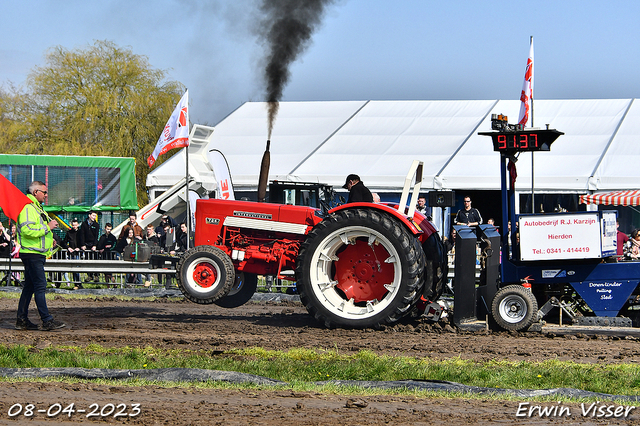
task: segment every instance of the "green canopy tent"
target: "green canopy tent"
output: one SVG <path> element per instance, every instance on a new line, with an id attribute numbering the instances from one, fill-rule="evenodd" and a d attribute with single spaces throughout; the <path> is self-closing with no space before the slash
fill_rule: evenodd
<path id="1" fill-rule="evenodd" d="M 87 212 L 91 210 L 106 212 L 138 210 L 135 179 L 135 162 L 134 158 L 114 157 L 52 156 L 10 155 L 0 154 L 0 172 L 18 188 L 26 192 L 29 184 L 35 180 L 43 181 L 48 187 L 49 195 L 44 206 L 46 211 L 61 214 L 68 211 L 70 214 Z"/>

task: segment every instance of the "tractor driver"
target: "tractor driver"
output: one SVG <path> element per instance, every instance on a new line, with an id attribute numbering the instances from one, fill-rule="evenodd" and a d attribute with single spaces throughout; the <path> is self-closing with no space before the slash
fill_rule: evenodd
<path id="1" fill-rule="evenodd" d="M 373 197 L 370 191 L 363 183 L 358 175 L 354 174 L 347 175 L 347 177 L 343 188 L 349 190 L 349 195 L 347 203 L 364 202 L 373 202 Z"/>

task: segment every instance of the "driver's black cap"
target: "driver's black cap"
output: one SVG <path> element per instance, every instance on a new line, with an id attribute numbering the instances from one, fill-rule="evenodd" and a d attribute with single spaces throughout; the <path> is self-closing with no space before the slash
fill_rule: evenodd
<path id="1" fill-rule="evenodd" d="M 348 187 L 348 183 L 352 180 L 360 180 L 360 178 L 358 175 L 354 174 L 349 174 L 346 179 L 345 183 L 342 187 L 345 189 L 349 188 Z"/>

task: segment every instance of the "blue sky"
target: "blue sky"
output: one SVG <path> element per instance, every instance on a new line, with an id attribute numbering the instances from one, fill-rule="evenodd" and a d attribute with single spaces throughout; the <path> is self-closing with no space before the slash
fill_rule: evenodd
<path id="1" fill-rule="evenodd" d="M 284 92 L 283 101 L 352 100 L 519 99 L 529 47 L 529 37 L 534 36 L 535 56 L 535 99 L 640 98 L 640 24 L 640 2 L 583 0 L 535 1 L 336 0 L 328 9 L 308 48 L 291 68 L 291 79 Z M 50 0 L 1 0 L 3 36 L 0 40 L 0 85 L 21 85 L 34 66 L 42 64 L 47 49 L 59 45 L 71 50 L 92 44 L 94 40 L 110 40 L 148 58 L 153 67 L 168 70 L 170 79 L 180 81 L 190 89 L 191 122 L 214 125 L 246 101 L 263 101 L 265 91 L 261 73 L 264 47 L 254 26 L 260 15 L 256 0 Z"/>

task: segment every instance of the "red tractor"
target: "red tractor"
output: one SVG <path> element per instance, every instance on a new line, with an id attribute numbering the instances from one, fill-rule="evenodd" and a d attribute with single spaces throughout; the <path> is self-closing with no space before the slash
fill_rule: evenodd
<path id="1" fill-rule="evenodd" d="M 309 207 L 230 200 L 197 200 L 195 247 L 187 251 L 177 265 L 179 287 L 187 299 L 202 304 L 215 303 L 224 307 L 237 307 L 247 302 L 256 290 L 258 275 L 274 275 L 281 279 L 295 281 L 300 298 L 310 314 L 327 327 L 349 327 L 356 328 L 377 327 L 394 322 L 411 312 L 423 310 L 427 303 L 439 299 L 447 276 L 447 262 L 440 238 L 434 226 L 414 208 L 420 185 L 422 164 L 414 161 L 399 204 L 355 203 L 338 206 L 323 214 L 321 210 Z M 405 207 L 414 173 L 416 182 L 409 208 Z"/>

